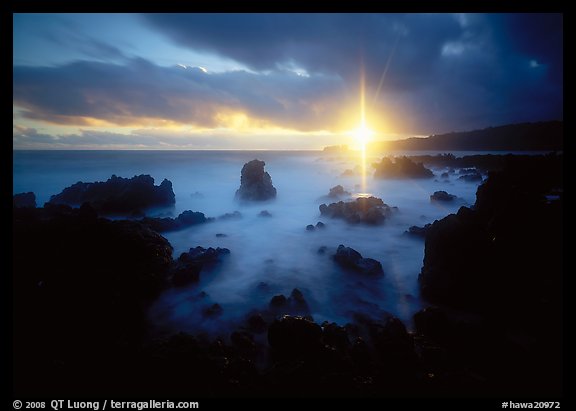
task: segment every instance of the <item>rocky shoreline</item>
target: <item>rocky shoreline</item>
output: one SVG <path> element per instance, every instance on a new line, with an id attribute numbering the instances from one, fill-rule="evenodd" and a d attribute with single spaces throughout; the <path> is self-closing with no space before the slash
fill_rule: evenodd
<path id="1" fill-rule="evenodd" d="M 195 247 L 175 260 L 171 244 L 157 232 L 211 221 L 201 213 L 187 212 L 174 219 L 109 220 L 98 215 L 108 208 L 85 202 L 78 208 L 51 202 L 37 209 L 30 194 L 13 199 L 14 395 L 27 396 L 86 395 L 91 396 L 187 395 L 199 397 L 442 397 L 515 396 L 526 398 L 561 395 L 562 386 L 562 282 L 563 236 L 562 156 L 508 156 L 478 189 L 476 203 L 413 233 L 425 237 L 425 256 L 419 282 L 423 296 L 432 304 L 414 315 L 415 330 L 408 330 L 400 320 L 386 313 L 374 318 L 357 314 L 349 324 L 317 323 L 310 316 L 305 294 L 295 288 L 289 296 L 277 295 L 259 310 L 245 313 L 244 321 L 234 329 L 224 330 L 218 337 L 180 333 L 157 341 L 148 334 L 146 315 L 147 306 L 168 286 L 191 283 L 234 250 Z M 389 208 L 379 199 L 358 199 L 352 203 L 339 202 L 330 217 L 378 225 L 389 216 Z M 353 272 L 382 275 L 381 264 L 343 245 L 336 250 L 334 262 Z M 254 164 L 264 194 L 257 194 L 249 183 L 248 198 L 257 201 L 277 195 L 262 161 Z M 223 308 L 210 300 L 203 314 L 217 317 Z M 365 210 L 372 201 L 378 212 Z M 547 196 L 550 192 L 559 193 L 552 201 Z M 415 174 L 423 174 L 419 165 Z"/>

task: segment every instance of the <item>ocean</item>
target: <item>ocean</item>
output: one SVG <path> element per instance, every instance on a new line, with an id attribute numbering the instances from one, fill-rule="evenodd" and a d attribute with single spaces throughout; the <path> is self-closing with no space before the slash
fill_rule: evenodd
<path id="1" fill-rule="evenodd" d="M 34 191 L 39 207 L 66 187 L 78 182 L 105 181 L 113 174 L 124 177 L 150 173 L 158 185 L 165 177 L 172 181 L 176 199 L 176 206 L 149 211 L 152 216 L 176 216 L 184 210 L 200 211 L 210 218 L 239 211 L 242 218 L 217 219 L 213 222 L 163 234 L 173 246 L 175 258 L 192 247 L 225 247 L 232 251 L 228 259 L 211 272 L 202 272 L 200 282 L 186 287 L 168 289 L 150 306 L 149 317 L 154 332 L 159 335 L 183 331 L 217 334 L 241 322 L 250 311 L 264 309 L 275 294 L 289 295 L 294 287 L 302 291 L 315 322 L 334 321 L 342 325 L 352 320 L 358 313 L 376 317 L 389 313 L 398 317 L 411 329 L 413 314 L 426 305 L 420 298 L 417 280 L 424 254 L 424 240 L 404 233 L 412 225 L 423 226 L 458 210 L 461 205 L 473 205 L 478 184 L 458 180 L 458 170 L 446 180 L 439 176 L 446 169 L 433 169 L 436 177 L 429 179 L 374 179 L 371 165 L 381 157 L 366 155 L 366 174 L 342 175 L 348 169 L 362 170 L 361 156 L 307 151 L 13 151 L 13 193 Z M 335 201 L 325 197 L 331 187 L 341 184 L 353 196 L 371 195 L 381 198 L 388 205 L 398 207 L 398 211 L 381 226 L 350 225 L 343 221 L 320 216 L 319 205 Z M 278 194 L 276 200 L 245 205 L 234 200 L 243 164 L 253 159 L 264 160 Z M 378 278 L 368 278 L 341 270 L 330 257 L 339 244 L 352 247 L 366 257 L 374 258 L 382 263 L 385 275 Z M 206 301 L 221 304 L 224 313 L 218 318 L 204 318 L 200 312 Z M 459 197 L 455 202 L 431 203 L 429 196 L 440 189 Z M 305 226 L 319 222 L 327 224 L 324 230 L 307 231 Z M 327 247 L 327 254 L 317 253 L 321 246 Z M 485 154 L 477 152 L 455 153 L 455 155 Z M 272 217 L 258 216 L 265 209 Z"/>

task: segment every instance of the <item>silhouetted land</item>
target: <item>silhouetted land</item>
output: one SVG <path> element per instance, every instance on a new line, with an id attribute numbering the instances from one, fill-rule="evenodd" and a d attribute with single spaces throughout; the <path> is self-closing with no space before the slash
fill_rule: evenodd
<path id="1" fill-rule="evenodd" d="M 496 151 L 500 150 L 523 151 L 557 151 L 563 149 L 563 121 L 550 121 L 548 122 L 526 123 L 507 125 L 471 131 L 456 132 L 434 135 L 424 138 L 415 137 L 402 140 L 397 140 L 386 142 L 374 142 L 369 144 L 369 150 L 373 152 L 392 150 L 439 150 L 456 151 L 477 150 Z"/>

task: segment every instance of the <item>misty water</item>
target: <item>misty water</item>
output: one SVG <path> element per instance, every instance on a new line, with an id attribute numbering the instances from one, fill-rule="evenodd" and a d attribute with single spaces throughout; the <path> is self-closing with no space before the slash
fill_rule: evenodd
<path id="1" fill-rule="evenodd" d="M 184 210 L 201 211 L 209 218 L 239 211 L 242 218 L 225 218 L 179 231 L 163 234 L 173 246 L 175 258 L 192 247 L 227 247 L 232 253 L 212 270 L 202 271 L 199 283 L 179 288 L 168 288 L 151 306 L 148 317 L 157 335 L 180 331 L 212 333 L 238 326 L 251 310 L 264 310 L 273 296 L 279 294 L 289 295 L 294 287 L 302 291 L 315 321 L 334 321 L 342 325 L 351 321 L 355 312 L 378 318 L 388 312 L 398 317 L 410 327 L 412 315 L 422 307 L 417 281 L 424 253 L 424 240 L 404 234 L 411 225 L 423 226 L 458 210 L 461 205 L 473 205 L 478 184 L 458 180 L 458 170 L 446 180 L 439 176 L 446 169 L 433 169 L 435 177 L 430 179 L 374 180 L 371 164 L 381 157 L 367 155 L 367 175 L 342 176 L 346 169 L 360 169 L 360 155 L 329 154 L 316 151 L 300 152 L 244 151 L 15 151 L 13 157 L 13 193 L 35 191 L 39 207 L 66 187 L 78 181 L 105 181 L 113 174 L 124 177 L 148 173 L 159 183 L 165 178 L 172 181 L 177 200 L 174 207 L 149 211 L 152 216 L 176 216 Z M 341 185 L 354 196 L 372 194 L 400 210 L 380 226 L 354 225 L 320 216 L 319 204 L 337 201 L 325 197 L 331 187 Z M 276 200 L 249 204 L 237 202 L 234 197 L 240 183 L 240 171 L 244 163 L 256 158 L 264 160 L 278 194 Z M 341 270 L 331 258 L 340 243 L 381 262 L 386 275 L 375 278 Z M 459 197 L 450 203 L 431 203 L 429 195 L 438 190 L 444 190 Z M 223 315 L 205 318 L 201 311 L 214 302 L 222 305 Z M 327 224 L 324 230 L 307 231 L 305 226 L 319 222 Z M 326 254 L 317 253 L 321 246 L 327 246 Z M 258 216 L 265 209 L 272 217 Z"/>

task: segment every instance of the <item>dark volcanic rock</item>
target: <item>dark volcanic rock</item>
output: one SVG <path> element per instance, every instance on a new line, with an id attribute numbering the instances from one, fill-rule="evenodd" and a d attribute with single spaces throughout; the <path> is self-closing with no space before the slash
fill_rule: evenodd
<path id="1" fill-rule="evenodd" d="M 283 309 L 288 305 L 287 299 L 284 295 L 280 294 L 273 297 L 272 298 L 269 304 L 269 308 L 272 310 Z"/>
<path id="2" fill-rule="evenodd" d="M 80 371 L 83 381 L 95 384 L 104 373 L 92 379 L 100 364 L 124 346 L 131 344 L 146 333 L 147 304 L 155 298 L 167 284 L 168 272 L 172 259 L 172 248 L 167 240 L 141 223 L 126 221 L 111 221 L 100 218 L 87 218 L 77 209 L 59 205 L 52 208 L 20 209 L 28 212 L 28 218 L 15 215 L 13 222 L 13 251 L 12 266 L 14 302 L 13 306 L 14 382 L 21 390 L 38 393 L 49 387 L 72 387 Z M 30 258 L 30 251 L 34 249 L 34 258 Z M 86 366 L 92 371 L 83 371 Z M 53 381 L 56 375 L 59 382 Z"/>
<path id="3" fill-rule="evenodd" d="M 36 208 L 36 198 L 34 192 L 29 192 L 25 193 L 21 193 L 13 195 L 13 207 L 18 208 Z"/>
<path id="4" fill-rule="evenodd" d="M 252 315 L 248 317 L 247 322 L 247 328 L 251 331 L 257 334 L 264 332 L 267 328 L 267 324 L 262 315 L 257 313 Z"/>
<path id="5" fill-rule="evenodd" d="M 279 320 L 274 321 L 269 327 L 268 332 L 268 341 L 272 349 L 276 350 L 284 354 L 300 356 L 304 356 L 311 355 L 322 346 L 322 330 L 320 326 L 313 322 L 301 317 L 295 317 L 286 315 Z"/>
<path id="6" fill-rule="evenodd" d="M 315 230 L 315 226 L 311 224 L 310 224 L 306 226 L 306 230 L 309 231 L 313 231 Z"/>
<path id="7" fill-rule="evenodd" d="M 269 310 L 276 315 L 283 315 L 287 314 L 292 315 L 310 315 L 310 310 L 302 292 L 296 288 L 292 290 L 290 297 L 287 298 L 282 294 L 274 296 L 269 303 Z"/>
<path id="8" fill-rule="evenodd" d="M 482 176 L 481 174 L 474 172 L 476 173 L 461 175 L 463 176 L 458 177 L 458 180 L 462 180 L 466 182 L 475 182 L 482 181 Z"/>
<path id="9" fill-rule="evenodd" d="M 345 247 L 344 245 L 339 245 L 336 253 L 334 256 L 334 260 L 341 266 L 347 269 L 350 269 L 362 273 L 362 274 L 375 275 L 383 274 L 381 263 L 376 260 L 369 258 L 363 258 L 361 254 L 355 250 L 349 247 Z"/>
<path id="10" fill-rule="evenodd" d="M 221 315 L 223 311 L 222 307 L 219 304 L 215 303 L 210 306 L 206 307 L 202 312 L 202 314 L 206 317 L 216 317 Z"/>
<path id="11" fill-rule="evenodd" d="M 240 219 L 243 217 L 241 213 L 239 211 L 235 211 L 231 213 L 226 213 L 218 217 L 218 219 L 223 220 L 235 220 Z"/>
<path id="12" fill-rule="evenodd" d="M 140 221 L 144 224 L 148 226 L 155 231 L 162 232 L 174 231 L 190 227 L 190 226 L 204 223 L 213 220 L 212 218 L 206 218 L 204 214 L 200 212 L 195 212 L 187 210 L 180 214 L 177 218 L 161 218 L 145 217 Z"/>
<path id="13" fill-rule="evenodd" d="M 417 163 L 407 157 L 404 156 L 400 157 L 396 157 L 393 162 L 389 157 L 382 158 L 381 162 L 374 164 L 375 169 L 374 178 L 430 178 L 434 176 L 433 172 L 425 167 L 424 167 L 422 163 Z"/>
<path id="14" fill-rule="evenodd" d="M 345 202 L 341 201 L 337 203 L 332 203 L 329 205 L 323 204 L 319 206 L 320 214 L 333 218 L 340 218 L 345 220 L 349 223 L 364 223 L 374 225 L 382 224 L 392 213 L 392 208 L 386 204 L 381 199 L 374 197 L 359 197 L 355 201 Z"/>
<path id="15" fill-rule="evenodd" d="M 342 196 L 349 196 L 350 194 L 348 191 L 344 190 L 343 186 L 339 185 L 337 185 L 331 188 L 330 188 L 329 192 L 328 197 L 333 198 L 338 198 Z"/>
<path id="16" fill-rule="evenodd" d="M 200 274 L 203 269 L 209 269 L 222 260 L 223 257 L 231 253 L 229 249 L 223 248 L 219 248 L 215 249 L 211 247 L 207 249 L 199 246 L 197 248 L 192 248 L 186 253 L 182 253 L 178 259 L 174 264 L 172 270 L 172 281 L 175 286 L 183 286 L 193 282 L 198 282 Z"/>
<path id="17" fill-rule="evenodd" d="M 272 217 L 272 215 L 269 211 L 265 210 L 263 210 L 257 215 L 260 217 Z"/>
<path id="18" fill-rule="evenodd" d="M 178 260 L 182 262 L 195 263 L 203 264 L 205 265 L 209 264 L 213 264 L 221 260 L 223 256 L 230 255 L 230 250 L 226 248 L 221 248 L 219 247 L 215 249 L 211 247 L 207 248 L 208 249 L 198 246 L 194 248 L 190 248 L 189 252 L 181 254 Z"/>
<path id="19" fill-rule="evenodd" d="M 324 223 L 319 221 L 318 223 L 317 221 L 316 228 L 317 229 L 323 229 L 327 226 Z"/>
<path id="20" fill-rule="evenodd" d="M 548 190 L 562 185 L 562 156 L 506 157 L 506 165 L 502 171 L 493 174 L 478 188 L 474 210 L 463 207 L 457 212 L 433 223 L 426 236 L 424 264 L 419 278 L 422 295 L 431 301 L 476 310 L 495 310 L 499 307 L 508 313 L 519 310 L 521 300 L 531 312 L 537 308 L 551 307 L 555 304 L 540 305 L 542 301 L 554 301 L 560 298 L 562 261 L 562 201 L 549 205 L 544 198 Z M 543 272 L 546 278 L 543 282 Z"/>
<path id="21" fill-rule="evenodd" d="M 446 202 L 450 202 L 457 198 L 455 197 L 457 196 L 448 193 L 445 191 L 437 191 L 430 195 L 430 201 L 434 202 L 435 201 Z"/>
<path id="22" fill-rule="evenodd" d="M 154 186 L 154 179 L 148 175 L 141 175 L 128 179 L 113 175 L 110 179 L 105 182 L 84 183 L 79 182 L 65 189 L 60 193 L 51 197 L 50 203 L 57 204 L 66 204 L 74 206 L 78 206 L 86 202 L 99 212 L 108 213 L 127 213 L 140 211 L 149 207 L 171 205 L 175 203 L 175 197 L 172 187 L 172 183 L 165 178 L 159 186 Z"/>
<path id="23" fill-rule="evenodd" d="M 199 280 L 200 273 L 202 269 L 202 264 L 188 263 L 190 264 L 176 264 L 172 272 L 172 281 L 175 287 L 181 287 L 189 284 L 198 282 Z"/>
<path id="24" fill-rule="evenodd" d="M 272 184 L 272 180 L 268 172 L 264 171 L 265 162 L 255 159 L 245 164 L 242 169 L 241 174 L 241 184 L 236 193 L 236 198 L 241 200 L 256 201 L 263 201 L 275 198 L 277 193 L 275 188 Z"/>
<path id="25" fill-rule="evenodd" d="M 408 234 L 419 237 L 424 238 L 425 238 L 426 235 L 432 224 L 429 223 L 422 227 L 418 226 L 412 226 L 405 232 Z"/>

